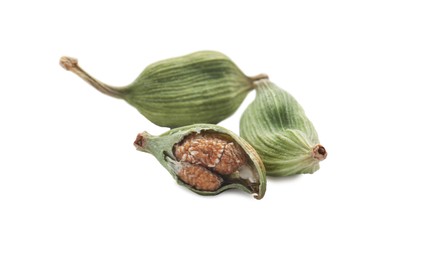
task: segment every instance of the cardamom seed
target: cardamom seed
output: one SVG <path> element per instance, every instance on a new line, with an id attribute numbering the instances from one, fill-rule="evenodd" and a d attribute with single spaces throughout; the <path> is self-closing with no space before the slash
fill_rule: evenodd
<path id="1" fill-rule="evenodd" d="M 112 87 L 92 77 L 78 65 L 77 59 L 66 57 L 60 59 L 61 66 L 68 70 L 73 72 L 104 94 L 117 98 L 123 99 L 139 111 L 144 116 L 156 125 L 173 128 L 198 123 L 208 123 L 215 124 L 225 119 L 234 113 L 248 94 L 253 88 L 253 82 L 259 79 L 268 78 L 263 73 L 254 77 L 248 77 L 227 57 L 219 52 L 211 51 L 201 51 L 187 55 L 157 62 L 146 67 L 133 83 L 124 87 Z"/>
<path id="2" fill-rule="evenodd" d="M 264 195 L 266 188 L 265 168 L 257 152 L 243 139 L 225 128 L 210 124 L 196 124 L 173 129 L 159 136 L 153 136 L 146 132 L 138 134 L 134 144 L 137 150 L 152 154 L 168 171 L 178 183 L 201 195 L 216 195 L 228 189 L 239 189 L 252 194 L 257 199 L 261 199 Z"/>
<path id="3" fill-rule="evenodd" d="M 222 135 L 213 134 L 195 133 L 188 136 L 175 148 L 174 154 L 179 161 L 185 161 L 194 164 L 198 164 L 210 168 L 214 168 L 217 173 L 224 174 L 230 174 L 234 172 L 246 162 L 245 156 L 243 150 L 235 143 L 225 139 Z"/>
<path id="4" fill-rule="evenodd" d="M 189 184 L 191 186 L 195 189 L 205 191 L 214 191 L 220 188 L 221 184 L 222 186 L 223 179 L 202 166 L 190 164 L 185 164 L 181 163 L 182 167 L 180 169 L 177 173 L 178 177 L 185 183 Z"/>
<path id="5" fill-rule="evenodd" d="M 252 145 L 258 152 L 265 166 L 267 175 L 276 176 L 285 176 L 303 173 L 313 173 L 319 169 L 319 162 L 323 160 L 327 157 L 327 151 L 319 142 L 318 135 L 313 125 L 298 102 L 286 91 L 278 87 L 270 81 L 265 79 L 256 82 L 256 99 L 247 107 L 242 116 L 240 122 L 240 135 Z"/>

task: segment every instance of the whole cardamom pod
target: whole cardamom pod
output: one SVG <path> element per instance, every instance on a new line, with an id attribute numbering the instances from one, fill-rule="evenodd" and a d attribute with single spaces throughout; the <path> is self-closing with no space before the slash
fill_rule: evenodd
<path id="1" fill-rule="evenodd" d="M 291 95 L 268 80 L 261 80 L 256 82 L 256 98 L 247 108 L 242 115 L 240 123 L 240 135 L 252 145 L 258 152 L 265 166 L 267 175 L 276 176 L 285 176 L 302 173 L 313 173 L 319 169 L 319 162 L 325 159 L 327 155 L 326 149 L 319 142 L 318 135 L 311 121 L 307 118 L 303 109 Z"/>
<path id="2" fill-rule="evenodd" d="M 239 189 L 253 194 L 256 199 L 261 199 L 264 195 L 266 188 L 266 182 L 265 169 L 260 158 L 255 149 L 239 136 L 220 126 L 209 124 L 196 124 L 173 129 L 159 136 L 153 136 L 146 132 L 139 133 L 134 143 L 137 150 L 150 153 L 163 165 L 178 183 L 201 195 L 216 195 L 228 189 Z"/>
<path id="3" fill-rule="evenodd" d="M 103 93 L 113 97 L 123 99 L 138 110 L 144 116 L 156 125 L 173 128 L 198 123 L 208 123 L 215 124 L 225 119 L 234 113 L 247 95 L 253 88 L 253 81 L 268 77 L 263 74 L 253 77 L 247 77 L 242 72 L 229 58 L 219 52 L 211 51 L 201 51 L 187 55 L 160 61 L 149 65 L 130 85 L 123 87 L 112 87 L 97 80 L 80 68 L 76 59 L 68 57 L 61 57 L 60 62 L 62 67 L 73 72 Z"/>

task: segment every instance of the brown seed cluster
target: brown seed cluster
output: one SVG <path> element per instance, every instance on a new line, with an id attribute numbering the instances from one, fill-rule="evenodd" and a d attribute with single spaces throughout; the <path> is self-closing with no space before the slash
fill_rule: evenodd
<path id="1" fill-rule="evenodd" d="M 237 144 L 221 135 L 217 134 L 204 132 L 205 133 L 195 133 L 188 136 L 181 142 L 174 147 L 174 154 L 177 160 L 182 163 L 192 167 L 182 167 L 179 176 L 184 182 L 200 190 L 211 190 L 212 187 L 219 188 L 222 182 L 222 178 L 215 174 L 228 175 L 233 173 L 246 163 L 246 155 L 243 149 Z"/>
<path id="2" fill-rule="evenodd" d="M 213 173 L 202 166 L 190 164 L 187 164 L 183 167 L 182 167 L 178 174 L 179 178 L 184 182 L 190 185 L 196 189 L 206 191 L 214 191 L 220 188 L 223 181 L 222 178 Z"/>
<path id="3" fill-rule="evenodd" d="M 239 168 L 246 163 L 246 158 L 245 153 L 241 147 L 233 142 L 232 142 L 217 134 L 199 133 L 201 134 L 193 134 L 185 138 L 180 144 L 175 147 L 175 155 L 177 160 L 203 166 L 213 170 L 218 173 L 223 174 L 232 174 Z"/>

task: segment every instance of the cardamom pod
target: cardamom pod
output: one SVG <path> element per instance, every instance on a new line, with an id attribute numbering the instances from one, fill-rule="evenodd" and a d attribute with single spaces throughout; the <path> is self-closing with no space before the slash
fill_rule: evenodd
<path id="1" fill-rule="evenodd" d="M 258 152 L 265 166 L 267 175 L 276 176 L 285 176 L 302 173 L 313 173 L 319 169 L 319 162 L 325 159 L 327 155 L 326 149 L 320 144 L 317 133 L 313 125 L 306 115 L 303 109 L 295 99 L 287 92 L 268 80 L 261 80 L 256 82 L 256 98 L 247 108 L 242 115 L 240 123 L 240 135 L 252 145 Z"/>
<path id="2" fill-rule="evenodd" d="M 123 99 L 139 111 L 144 116 L 156 125 L 173 128 L 198 123 L 208 123 L 215 124 L 225 119 L 234 113 L 247 95 L 253 88 L 253 81 L 268 77 L 262 73 L 254 77 L 247 77 L 242 72 L 229 58 L 219 52 L 211 51 L 201 51 L 184 56 L 163 60 L 152 64 L 145 68 L 141 74 L 130 85 L 123 87 L 113 87 L 99 81 L 92 77 L 78 65 L 77 59 L 66 57 L 60 59 L 61 66 L 68 70 L 73 72 L 103 93 L 113 97 Z"/>
<path id="3" fill-rule="evenodd" d="M 253 194 L 256 199 L 261 199 L 264 195 L 266 188 L 266 182 L 265 169 L 261 160 L 255 149 L 244 140 L 232 132 L 220 126 L 209 124 L 195 124 L 173 129 L 159 136 L 153 136 L 146 132 L 139 133 L 134 143 L 137 150 L 152 154 L 168 171 L 178 183 L 201 195 L 216 195 L 226 190 L 235 188 Z"/>

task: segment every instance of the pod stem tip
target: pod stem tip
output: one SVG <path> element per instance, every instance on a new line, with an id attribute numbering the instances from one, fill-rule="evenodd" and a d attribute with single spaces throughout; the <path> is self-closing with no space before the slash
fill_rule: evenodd
<path id="1" fill-rule="evenodd" d="M 64 56 L 63 55 L 60 59 L 60 64 L 64 69 L 68 71 L 78 66 L 78 60 L 75 58 Z"/>
<path id="2" fill-rule="evenodd" d="M 259 74 L 255 76 L 249 77 L 249 79 L 253 82 L 254 82 L 265 79 L 269 79 L 269 76 L 266 74 L 264 73 L 260 73 L 262 74 Z"/>

